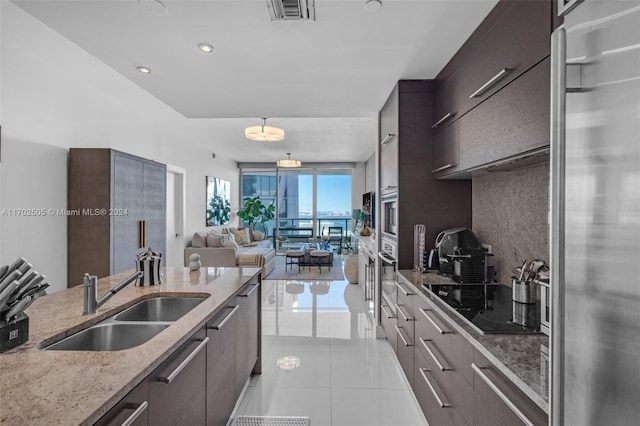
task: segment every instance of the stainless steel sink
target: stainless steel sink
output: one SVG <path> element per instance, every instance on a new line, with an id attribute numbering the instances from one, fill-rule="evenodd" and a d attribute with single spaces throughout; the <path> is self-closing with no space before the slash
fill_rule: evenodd
<path id="1" fill-rule="evenodd" d="M 115 323 L 105 323 L 96 325 L 68 337 L 47 347 L 47 350 L 99 351 L 115 351 L 127 349 L 140 345 L 146 342 L 170 325 L 168 324 L 155 324 L 147 323 L 139 324 L 123 323 L 119 324 Z"/>
<path id="2" fill-rule="evenodd" d="M 145 343 L 202 302 L 207 297 L 157 297 L 141 301 L 119 313 L 91 327 L 63 339 L 46 347 L 47 350 L 100 351 L 117 351 L 131 348 Z"/>
<path id="3" fill-rule="evenodd" d="M 205 299 L 201 297 L 158 297 L 141 301 L 129 308 L 118 314 L 113 318 L 117 321 L 137 321 L 164 322 L 175 321 L 194 308 Z"/>

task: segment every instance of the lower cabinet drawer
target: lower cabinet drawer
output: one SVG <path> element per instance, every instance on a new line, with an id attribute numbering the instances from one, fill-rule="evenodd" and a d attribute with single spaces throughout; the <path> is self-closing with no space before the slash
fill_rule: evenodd
<path id="1" fill-rule="evenodd" d="M 495 426 L 502 425 L 506 426 L 529 425 L 538 425 L 542 426 L 548 424 L 548 415 L 521 391 L 492 364 L 476 350 L 474 354 L 473 374 L 474 388 L 474 424 L 478 425 Z"/>
<path id="2" fill-rule="evenodd" d="M 457 423 L 455 418 L 459 417 L 455 406 L 450 397 L 450 395 L 443 384 L 437 379 L 432 367 L 419 352 L 416 352 L 415 361 L 414 391 L 418 402 L 429 424 L 430 425 L 445 426 L 467 423 Z"/>
<path id="3" fill-rule="evenodd" d="M 148 384 L 145 380 L 135 388 L 124 398 L 103 416 L 94 426 L 113 426 L 126 424 L 132 426 L 142 426 L 148 424 Z"/>
<path id="4" fill-rule="evenodd" d="M 391 345 L 394 351 L 397 355 L 398 348 L 397 347 L 397 332 L 395 327 L 397 326 L 397 319 L 390 307 L 383 303 L 381 306 L 381 324 L 385 333 L 387 339 Z"/>

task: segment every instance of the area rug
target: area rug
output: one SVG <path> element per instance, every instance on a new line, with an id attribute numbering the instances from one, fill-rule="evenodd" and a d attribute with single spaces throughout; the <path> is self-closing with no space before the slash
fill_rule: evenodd
<path id="1" fill-rule="evenodd" d="M 285 268 L 286 259 L 285 256 L 276 256 L 275 265 L 274 270 L 264 279 L 273 280 L 289 280 L 293 279 L 298 280 L 345 280 L 343 269 L 343 258 L 339 255 L 334 255 L 333 265 L 330 269 L 325 265 L 322 266 L 322 272 L 320 272 L 317 266 L 308 267 L 304 266 L 300 267 L 300 271 L 298 271 L 298 265 L 291 267 Z"/>

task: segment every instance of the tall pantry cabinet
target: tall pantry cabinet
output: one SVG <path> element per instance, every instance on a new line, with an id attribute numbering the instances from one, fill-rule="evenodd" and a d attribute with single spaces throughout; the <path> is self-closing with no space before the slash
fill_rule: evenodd
<path id="1" fill-rule="evenodd" d="M 135 256 L 144 249 L 150 248 L 164 252 L 166 244 L 166 165 L 111 149 L 71 148 L 69 158 L 68 181 L 68 288 L 81 284 L 84 273 L 103 277 L 135 268 Z"/>

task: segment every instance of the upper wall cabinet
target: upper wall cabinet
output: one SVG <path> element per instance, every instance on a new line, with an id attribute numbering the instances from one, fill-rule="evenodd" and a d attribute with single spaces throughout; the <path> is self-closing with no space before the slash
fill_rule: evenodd
<path id="1" fill-rule="evenodd" d="M 435 90 L 433 131 L 435 135 L 433 173 L 439 177 L 447 176 L 470 168 L 502 159 L 502 153 L 495 149 L 487 149 L 498 156 L 483 155 L 471 160 L 478 153 L 465 151 L 467 147 L 479 143 L 467 141 L 463 128 L 470 127 L 463 122 L 468 114 L 483 115 L 491 113 L 486 110 L 497 107 L 496 102 L 490 102 L 491 98 L 508 89 L 515 96 L 535 95 L 537 90 L 548 95 L 549 87 L 548 79 L 534 78 L 536 86 L 533 91 L 512 87 L 528 81 L 524 76 L 550 54 L 550 38 L 552 23 L 552 1 L 501 1 L 436 79 L 439 83 Z M 503 109 L 515 101 L 520 105 L 529 101 L 522 98 L 514 99 L 503 96 L 498 107 Z M 544 111 L 533 110 L 532 116 L 540 116 Z M 512 120 L 516 116 L 506 115 L 503 120 Z M 528 107 L 540 107 L 534 100 Z M 488 137 L 483 143 L 491 144 L 492 140 Z M 499 126 L 494 126 L 494 130 L 500 131 Z M 469 177 L 467 174 L 453 177 Z M 539 140 L 536 134 L 531 137 Z M 518 137 L 528 137 L 522 134 Z"/>
<path id="2" fill-rule="evenodd" d="M 381 190 L 384 192 L 393 192 L 397 191 L 398 185 L 398 147 L 399 119 L 398 115 L 399 107 L 399 101 L 398 88 L 397 85 L 380 112 L 380 174 Z"/>

